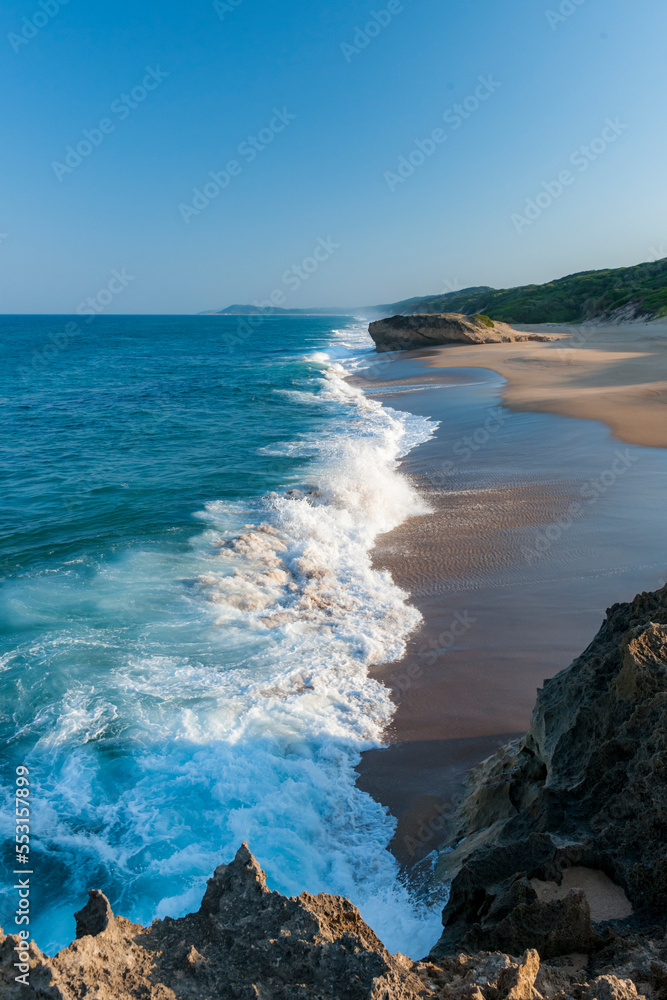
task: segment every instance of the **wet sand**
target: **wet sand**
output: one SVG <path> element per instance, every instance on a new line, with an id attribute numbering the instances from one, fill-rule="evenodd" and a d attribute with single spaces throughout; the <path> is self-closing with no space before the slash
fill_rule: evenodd
<path id="1" fill-rule="evenodd" d="M 388 405 L 441 420 L 436 437 L 408 454 L 402 469 L 426 495 L 433 513 L 411 519 L 379 540 L 374 557 L 411 596 L 424 618 L 401 661 L 380 666 L 375 674 L 389 686 L 398 707 L 384 749 L 364 753 L 358 784 L 388 807 L 399 821 L 391 848 L 406 869 L 414 866 L 437 846 L 445 815 L 455 807 L 466 770 L 527 729 L 538 686 L 570 663 L 594 637 L 608 606 L 664 584 L 667 565 L 664 518 L 667 489 L 667 450 L 621 444 L 603 423 L 514 409 L 510 384 L 493 371 L 462 365 L 460 354 L 483 349 L 462 347 L 386 355 L 370 376 L 359 380 Z M 554 344 L 490 345 L 531 352 L 537 347 L 554 351 Z M 444 361 L 456 352 L 456 368 Z"/>
<path id="2" fill-rule="evenodd" d="M 560 415 L 604 421 L 621 441 L 652 446 L 667 447 L 667 320 L 646 323 L 630 323 L 612 326 L 594 325 L 572 327 L 555 325 L 530 326 L 516 325 L 516 329 L 525 332 L 545 333 L 555 338 L 553 343 L 480 345 L 475 347 L 450 347 L 439 349 L 429 363 L 435 367 L 476 366 L 493 369 L 508 380 L 504 395 L 505 402 L 513 409 L 555 413 Z"/>

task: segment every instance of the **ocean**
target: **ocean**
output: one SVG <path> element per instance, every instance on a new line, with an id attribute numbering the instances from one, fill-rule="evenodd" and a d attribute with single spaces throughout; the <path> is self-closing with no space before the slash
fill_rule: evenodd
<path id="1" fill-rule="evenodd" d="M 390 949 L 421 957 L 440 935 L 440 909 L 411 896 L 387 847 L 395 822 L 385 808 L 354 785 L 361 751 L 378 746 L 394 709 L 387 688 L 369 677 L 369 666 L 398 658 L 421 617 L 387 573 L 372 568 L 370 553 L 376 537 L 426 507 L 397 465 L 400 458 L 433 435 L 436 423 L 368 398 L 344 378 L 376 362 L 366 325 L 353 317 L 257 317 L 253 325 L 236 317 L 4 317 L 0 317 L 2 427 L 0 721 L 4 870 L 14 870 L 14 768 L 26 765 L 31 779 L 31 936 L 50 954 L 74 939 L 74 912 L 85 903 L 87 888 L 103 889 L 116 912 L 141 923 L 198 909 L 208 876 L 246 841 L 267 873 L 269 886 L 287 894 L 330 892 L 349 896 Z M 0 925 L 12 932 L 16 900 L 10 875 L 0 895 Z"/>

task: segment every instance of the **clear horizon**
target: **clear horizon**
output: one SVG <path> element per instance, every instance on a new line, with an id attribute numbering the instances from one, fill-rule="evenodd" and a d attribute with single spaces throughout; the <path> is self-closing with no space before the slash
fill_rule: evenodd
<path id="1" fill-rule="evenodd" d="M 520 0 L 509 13 L 484 0 L 473 9 L 459 0 L 381 0 L 375 5 L 354 0 L 343 8 L 301 2 L 279 10 L 263 0 L 216 0 L 184 13 L 175 0 L 141 5 L 102 3 L 92 10 L 56 0 L 10 0 L 2 14 L 3 61 L 10 97 L 5 110 L 5 209 L 0 219 L 1 313 L 72 315 L 83 300 L 102 294 L 106 314 L 189 314 L 272 300 L 285 309 L 360 307 L 481 285 L 503 288 L 543 282 L 580 271 L 628 266 L 667 255 L 662 166 L 667 142 L 660 127 L 667 74 L 662 50 L 667 10 L 654 0 L 633 11 L 619 1 L 561 0 L 541 6 Z"/>

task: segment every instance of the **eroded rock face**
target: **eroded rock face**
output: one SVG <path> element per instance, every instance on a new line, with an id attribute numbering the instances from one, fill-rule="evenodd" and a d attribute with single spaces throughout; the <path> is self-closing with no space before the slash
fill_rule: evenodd
<path id="1" fill-rule="evenodd" d="M 446 839 L 455 851 L 441 856 L 436 867 L 436 879 L 453 880 L 449 902 L 443 914 L 444 933 L 432 953 L 435 960 L 459 949 L 498 948 L 515 954 L 524 948 L 536 947 L 543 959 L 576 952 L 603 952 L 612 935 L 623 938 L 640 928 L 662 941 L 665 932 L 667 893 L 667 592 L 666 588 L 611 608 L 598 635 L 584 653 L 540 691 L 528 735 L 481 764 L 471 773 L 468 793 L 452 822 Z M 572 888 L 562 899 L 538 897 L 539 880 L 561 884 L 564 870 L 575 867 L 597 878 L 598 885 L 612 881 L 619 920 L 592 920 L 585 889 Z"/>
<path id="2" fill-rule="evenodd" d="M 379 351 L 394 351 L 458 343 L 467 344 L 477 344 L 528 341 L 547 341 L 552 338 L 539 334 L 521 334 L 505 323 L 491 321 L 488 317 L 470 316 L 454 313 L 399 315 L 370 323 L 369 332 Z"/>

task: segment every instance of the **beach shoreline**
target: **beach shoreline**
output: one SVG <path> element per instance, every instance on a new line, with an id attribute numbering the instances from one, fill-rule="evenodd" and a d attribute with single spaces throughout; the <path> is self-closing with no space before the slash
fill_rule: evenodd
<path id="1" fill-rule="evenodd" d="M 372 674 L 389 687 L 397 707 L 383 748 L 363 754 L 357 785 L 384 804 L 398 821 L 390 848 L 404 869 L 419 871 L 420 862 L 438 845 L 440 833 L 459 800 L 469 768 L 527 730 L 538 686 L 570 663 L 592 639 L 609 604 L 663 584 L 667 553 L 658 542 L 661 511 L 667 481 L 667 427 L 659 427 L 664 398 L 656 388 L 656 378 L 667 373 L 667 337 L 656 346 L 654 360 L 647 360 L 646 339 L 667 332 L 667 324 L 633 324 L 632 350 L 618 350 L 625 328 L 579 327 L 555 342 L 432 348 L 394 354 L 355 381 L 387 405 L 441 421 L 436 437 L 408 454 L 400 467 L 426 498 L 432 513 L 412 518 L 376 542 L 374 566 L 388 571 L 422 614 L 422 624 L 410 638 L 402 660 L 377 667 Z"/>
<path id="2" fill-rule="evenodd" d="M 435 348 L 428 364 L 434 367 L 480 367 L 492 369 L 508 380 L 503 395 L 504 403 L 515 410 L 542 412 L 605 422 L 617 439 L 627 443 L 667 448 L 667 319 L 609 325 L 592 323 L 587 325 L 514 325 L 519 332 L 547 334 L 555 338 L 549 343 L 518 343 Z"/>

